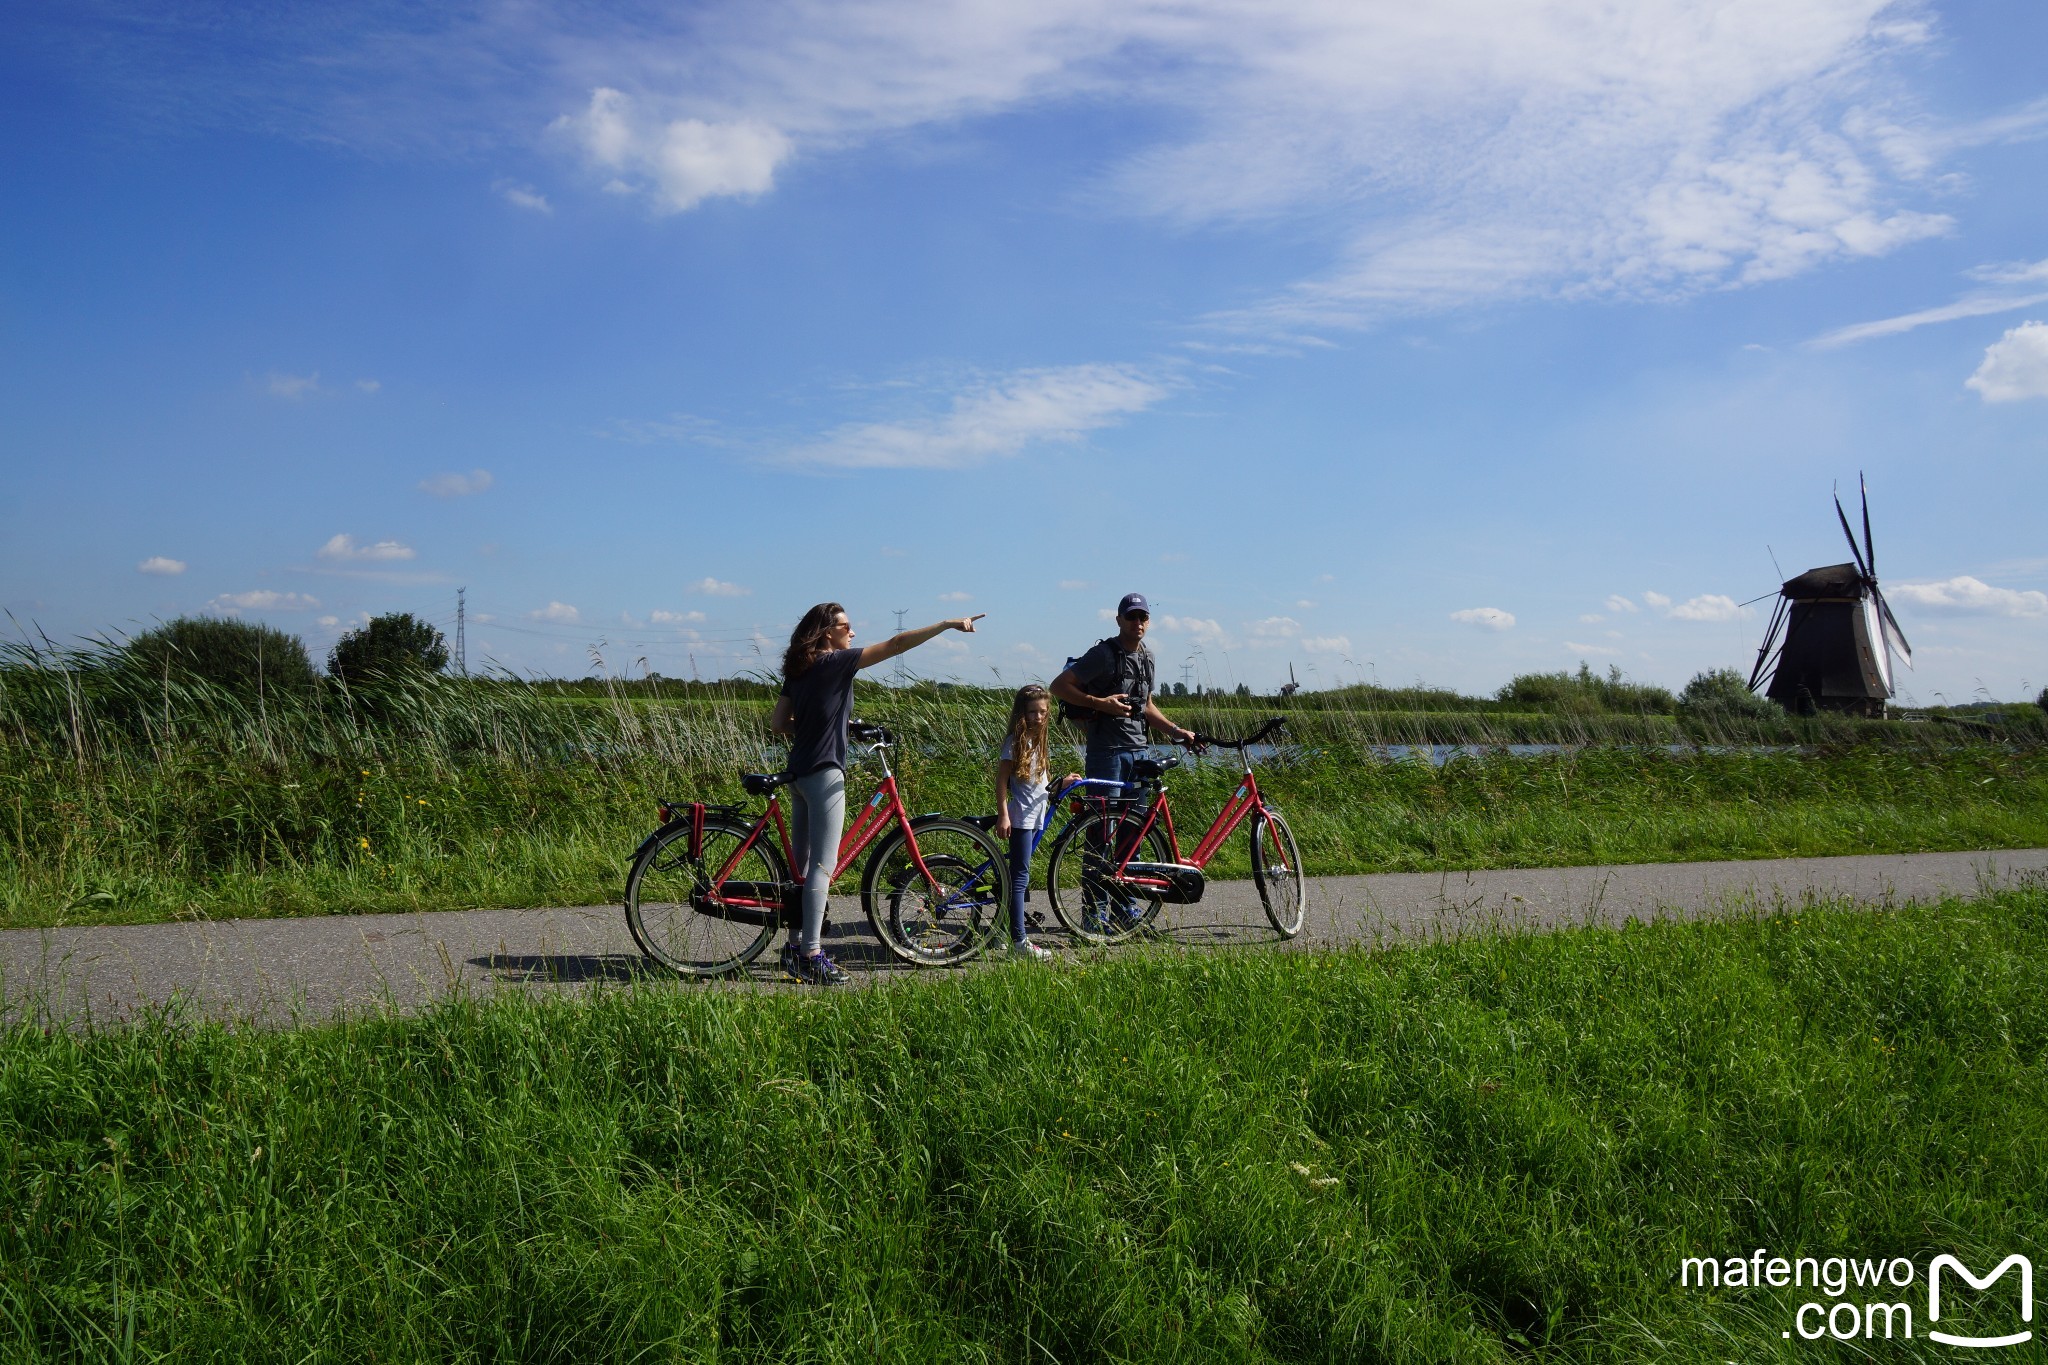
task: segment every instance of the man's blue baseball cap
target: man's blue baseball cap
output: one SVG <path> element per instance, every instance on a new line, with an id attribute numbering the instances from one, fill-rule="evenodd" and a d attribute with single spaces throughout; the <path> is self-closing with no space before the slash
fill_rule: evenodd
<path id="1" fill-rule="evenodd" d="M 1150 611 L 1148 601 L 1144 595 L 1135 592 L 1126 595 L 1121 599 L 1117 611 L 1119 617 L 1136 612 L 1144 613 L 1149 617 Z"/>

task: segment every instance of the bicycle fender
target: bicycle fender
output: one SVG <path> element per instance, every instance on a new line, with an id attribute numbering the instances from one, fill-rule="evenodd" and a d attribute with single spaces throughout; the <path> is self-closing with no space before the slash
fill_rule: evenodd
<path id="1" fill-rule="evenodd" d="M 660 826 L 647 836 L 636 849 L 630 861 L 636 862 L 659 840 L 665 835 L 676 829 L 686 827 L 689 821 L 685 818 L 672 820 Z"/>

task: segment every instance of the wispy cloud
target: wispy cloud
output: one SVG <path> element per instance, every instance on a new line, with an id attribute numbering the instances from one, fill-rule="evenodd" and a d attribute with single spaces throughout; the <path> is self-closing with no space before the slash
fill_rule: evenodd
<path id="1" fill-rule="evenodd" d="M 1076 0 L 993 6 L 978 0 L 717 0 L 677 8 L 537 4 L 447 7 L 428 16 L 246 21 L 252 42 L 220 42 L 217 21 L 196 15 L 97 30 L 107 44 L 133 44 L 109 68 L 182 64 L 157 78 L 167 108 L 291 126 L 323 139 L 382 146 L 517 143 L 545 125 L 597 190 L 638 197 L 665 213 L 771 193 L 792 164 L 841 155 L 882 136 L 1060 105 L 1120 106 L 1157 137 L 1095 175 L 1094 197 L 1112 209 L 1190 224 L 1303 221 L 1327 236 L 1329 267 L 1222 321 L 1260 327 L 1263 341 L 1423 309 L 1523 296 L 1661 298 L 1785 277 L 1834 261 L 1879 255 L 1949 228 L 1938 202 L 1944 161 L 1967 147 L 2042 135 L 2048 99 L 1954 128 L 1928 121 L 1908 84 L 1935 34 L 1912 0 L 1680 0 L 1612 6 L 1577 0 L 1448 0 L 1428 5 L 1220 0 L 1105 5 Z M 254 45 L 271 60 L 227 66 Z"/>
<path id="2" fill-rule="evenodd" d="M 1944 612 L 1979 614 L 2023 618 L 2048 616 L 2048 594 L 2032 590 L 2016 590 L 1991 586 L 1970 575 L 1962 575 L 1932 583 L 1896 585 L 1889 590 L 1892 597 L 1919 607 Z"/>
<path id="3" fill-rule="evenodd" d="M 1635 602 L 1628 597 L 1620 594 L 1611 594 L 1605 600 L 1604 607 L 1607 612 L 1614 613 L 1636 613 L 1639 609 Z"/>
<path id="4" fill-rule="evenodd" d="M 164 556 L 152 556 L 141 561 L 137 566 L 137 572 L 151 575 L 172 576 L 183 574 L 188 567 L 187 562 Z"/>
<path id="5" fill-rule="evenodd" d="M 272 396 L 289 401 L 298 401 L 312 394 L 320 392 L 319 372 L 306 375 L 296 375 L 272 372 L 266 376 L 265 387 Z"/>
<path id="6" fill-rule="evenodd" d="M 209 605 L 215 609 L 231 614 L 247 611 L 303 611 L 317 609 L 320 605 L 319 600 L 309 595 L 271 590 L 252 590 L 247 592 L 223 594 L 213 599 Z"/>
<path id="7" fill-rule="evenodd" d="M 1564 642 L 1565 651 L 1578 655 L 1609 656 L 1621 654 L 1621 650 L 1605 646 L 1569 641 Z"/>
<path id="8" fill-rule="evenodd" d="M 416 558 L 416 550 L 393 539 L 366 544 L 358 544 L 351 536 L 339 532 L 321 546 L 317 553 L 320 558 L 336 562 L 381 562 L 408 561 Z"/>
<path id="9" fill-rule="evenodd" d="M 471 496 L 485 492 L 494 485 L 494 477 L 489 471 L 479 468 L 466 473 L 448 472 L 436 474 L 420 482 L 417 486 L 419 490 L 435 497 L 452 498 Z"/>
<path id="10" fill-rule="evenodd" d="M 936 600 L 948 603 L 964 603 L 972 600 L 972 594 L 962 591 L 956 590 L 939 594 Z"/>
<path id="11" fill-rule="evenodd" d="M 2048 397 L 2048 324 L 2032 320 L 2006 331 L 2001 339 L 1988 347 L 1977 370 L 1964 384 L 1977 392 L 1985 402 L 2009 402 L 2032 398 Z"/>
<path id="12" fill-rule="evenodd" d="M 1736 620 L 1748 614 L 1748 609 L 1741 606 L 1728 596 L 1715 594 L 1704 594 L 1689 599 L 1670 608 L 1667 614 L 1671 619 L 1702 622 L 1722 622 Z"/>
<path id="13" fill-rule="evenodd" d="M 704 622 L 707 618 L 705 612 L 693 610 L 677 612 L 660 609 L 656 609 L 650 613 L 650 618 L 653 623 L 661 625 L 690 625 Z"/>
<path id="14" fill-rule="evenodd" d="M 753 589 L 730 582 L 722 581 L 713 577 L 707 577 L 685 586 L 687 591 L 704 595 L 722 597 L 739 597 L 751 595 Z"/>
<path id="15" fill-rule="evenodd" d="M 1807 344 L 1815 348 L 1828 349 L 1898 334 L 1928 325 L 2013 311 L 2048 302 L 2048 291 L 2019 294 L 1973 294 L 1951 303 L 1889 318 L 1845 326 L 1817 337 Z M 2026 269 L 2040 273 L 2017 275 L 2005 282 L 2038 281 L 2048 277 L 2041 265 Z"/>
<path id="16" fill-rule="evenodd" d="M 1300 639 L 1299 643 L 1306 652 L 1313 654 L 1347 655 L 1352 651 L 1352 645 L 1348 637 L 1340 635 L 1329 636 L 1307 636 Z"/>
<path id="17" fill-rule="evenodd" d="M 550 601 L 547 606 L 526 613 L 529 618 L 534 620 L 560 624 L 578 624 L 581 620 L 580 610 L 574 606 L 558 601 Z"/>
<path id="18" fill-rule="evenodd" d="M 1517 619 L 1513 614 L 1502 609 L 1488 606 L 1464 609 L 1452 612 L 1449 618 L 1454 621 L 1496 631 L 1505 631 L 1515 626 Z"/>
<path id="19" fill-rule="evenodd" d="M 903 468 L 953 469 L 1016 455 L 1037 442 L 1070 442 L 1162 401 L 1169 393 L 1168 383 L 1126 365 L 1092 364 L 1057 368 L 1024 370 L 956 395 L 947 414 L 899 422 L 846 425 L 820 441 L 791 450 L 782 458 L 789 463 L 847 469 Z"/>
<path id="20" fill-rule="evenodd" d="M 514 206 L 530 212 L 551 216 L 554 210 L 546 196 L 529 184 L 502 179 L 495 183 L 494 188 L 501 198 Z"/>

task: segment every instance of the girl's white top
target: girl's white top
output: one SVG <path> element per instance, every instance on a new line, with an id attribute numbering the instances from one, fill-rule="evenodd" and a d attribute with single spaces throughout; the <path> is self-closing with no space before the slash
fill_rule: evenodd
<path id="1" fill-rule="evenodd" d="M 1008 784 L 1007 810 L 1012 827 L 1021 830 L 1036 830 L 1044 827 L 1047 819 L 1047 782 L 1042 779 L 1030 783 L 1014 773 Z M 1015 761 L 1014 740 L 1006 737 L 1000 753 L 1000 760 Z"/>

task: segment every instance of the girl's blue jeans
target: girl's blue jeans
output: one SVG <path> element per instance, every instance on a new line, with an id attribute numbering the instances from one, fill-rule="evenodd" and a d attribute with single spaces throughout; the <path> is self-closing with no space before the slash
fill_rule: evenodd
<path id="1" fill-rule="evenodd" d="M 1023 942 L 1028 936 L 1025 907 L 1030 878 L 1030 862 L 1032 854 L 1032 842 L 1036 831 L 1013 828 L 1009 837 L 1009 861 L 1011 877 L 1010 898 L 1010 925 L 1012 942 Z"/>

